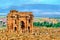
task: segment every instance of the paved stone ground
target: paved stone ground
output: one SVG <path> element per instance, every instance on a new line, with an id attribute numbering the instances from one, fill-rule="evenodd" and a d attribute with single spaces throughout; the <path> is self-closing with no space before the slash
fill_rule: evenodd
<path id="1" fill-rule="evenodd" d="M 38 28 L 34 28 L 32 33 L 22 33 L 18 32 L 20 33 L 10 32 L 9 33 L 4 29 L 5 30 L 0 30 L 0 40 L 60 40 L 60 28 L 40 28 L 36 27 Z"/>

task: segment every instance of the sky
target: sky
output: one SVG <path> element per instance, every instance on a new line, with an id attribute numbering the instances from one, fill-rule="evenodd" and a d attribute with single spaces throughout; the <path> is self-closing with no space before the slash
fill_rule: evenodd
<path id="1" fill-rule="evenodd" d="M 49 4 L 56 5 L 60 5 L 60 0 L 0 0 L 0 8 L 6 7 L 4 8 L 6 8 L 13 5 L 18 6 L 25 4 Z"/>
<path id="2" fill-rule="evenodd" d="M 39 17 L 41 15 L 51 15 L 49 14 L 54 15 L 55 14 L 56 15 L 60 15 L 60 0 L 0 0 L 0 15 L 7 15 L 9 11 L 13 9 L 14 11 L 14 9 L 20 11 L 29 11 L 33 12 L 34 15 L 38 15 L 39 13 Z"/>

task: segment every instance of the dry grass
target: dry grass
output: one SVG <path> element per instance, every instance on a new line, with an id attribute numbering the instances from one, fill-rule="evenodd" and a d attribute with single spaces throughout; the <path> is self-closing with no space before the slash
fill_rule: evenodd
<path id="1" fill-rule="evenodd" d="M 60 28 L 37 28 L 39 27 L 35 28 L 37 27 L 34 28 L 32 33 L 17 33 L 13 32 L 9 33 L 11 32 L 8 33 L 4 28 L 4 30 L 0 30 L 0 40 L 60 40 Z"/>

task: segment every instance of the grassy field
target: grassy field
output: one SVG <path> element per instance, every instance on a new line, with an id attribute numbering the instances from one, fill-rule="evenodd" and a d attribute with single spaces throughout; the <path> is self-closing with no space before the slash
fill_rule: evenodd
<path id="1" fill-rule="evenodd" d="M 2 30 L 8 28 L 6 27 L 0 27 L 0 31 L 2 28 Z"/>
<path id="2" fill-rule="evenodd" d="M 6 16 L 0 16 L 0 18 L 6 18 Z"/>

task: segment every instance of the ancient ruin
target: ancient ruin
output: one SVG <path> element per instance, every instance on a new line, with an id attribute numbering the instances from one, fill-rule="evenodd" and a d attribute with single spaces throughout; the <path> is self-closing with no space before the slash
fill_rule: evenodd
<path id="1" fill-rule="evenodd" d="M 9 14 L 7 16 L 7 27 L 8 31 L 12 31 L 17 32 L 15 31 L 27 32 L 25 31 L 29 32 L 32 32 L 33 26 L 33 16 L 32 12 L 19 12 L 15 10 L 11 10 Z"/>

